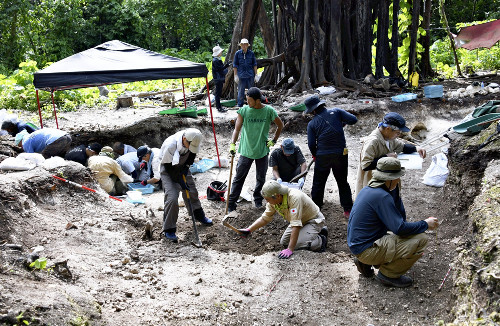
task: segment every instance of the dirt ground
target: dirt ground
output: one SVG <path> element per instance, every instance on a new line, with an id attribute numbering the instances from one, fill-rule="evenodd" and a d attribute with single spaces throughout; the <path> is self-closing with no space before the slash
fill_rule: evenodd
<path id="1" fill-rule="evenodd" d="M 179 244 L 164 241 L 160 235 L 164 195 L 160 191 L 147 196 L 145 204 L 136 206 L 120 202 L 56 181 L 50 175 L 61 174 L 68 179 L 92 188 L 99 188 L 87 169 L 75 162 L 46 169 L 40 167 L 26 172 L 0 172 L 0 195 L 3 210 L 0 214 L 0 323 L 9 325 L 28 321 L 30 325 L 374 325 L 433 325 L 440 321 L 451 322 L 453 318 L 450 313 L 455 299 L 452 280 L 448 279 L 440 291 L 438 289 L 465 236 L 468 203 L 460 202 L 465 198 L 451 187 L 435 188 L 424 185 L 421 180 L 434 155 L 446 146 L 432 151 L 424 161 L 423 170 L 410 170 L 403 179 L 402 194 L 409 220 L 415 221 L 434 215 L 442 222 L 437 232 L 427 232 L 430 239 L 427 252 L 408 273 L 414 280 L 414 286 L 403 289 L 386 288 L 373 278 L 365 278 L 358 273 L 346 243 L 346 221 L 343 217 L 333 176 L 328 179 L 323 210 L 329 230 L 328 248 L 324 254 L 297 250 L 290 260 L 279 260 L 277 255 L 281 249 L 279 239 L 287 224 L 279 217 L 248 239 L 243 239 L 221 224 L 225 207 L 224 203 L 207 201 L 206 188 L 213 180 L 226 181 L 229 177 L 229 168 L 215 168 L 194 176 L 205 213 L 215 221 L 210 228 L 197 224 L 203 248 L 192 246 L 193 226 L 185 208 L 181 208 L 178 226 Z M 177 130 L 190 126 L 201 129 L 205 138 L 199 158 L 213 158 L 217 156 L 209 117 L 198 119 L 158 116 L 157 109 L 140 107 L 115 110 L 83 110 L 59 115 L 59 127 L 72 133 L 75 144 L 96 140 L 107 146 L 118 139 L 137 147 L 145 143 L 158 148 L 164 139 Z M 395 103 L 387 99 L 376 99 L 370 104 L 361 104 L 355 99 L 326 100 L 329 105 L 345 109 L 357 115 L 358 124 L 344 128 L 349 152 L 349 179 L 353 192 L 360 147 L 360 138 L 369 134 L 387 111 L 401 112 L 411 127 L 420 122 L 427 126 L 426 138 L 430 139 L 456 124 L 476 107 L 496 97 L 489 95 L 444 102 L 425 98 L 421 103 Z M 306 128 L 309 117 L 286 109 L 280 101 L 274 105 L 286 125 L 280 139 L 292 136 L 310 162 L 311 156 L 307 147 Z M 226 158 L 236 111 L 231 109 L 227 114 L 214 113 L 219 154 Z M 238 228 L 247 226 L 263 212 L 247 202 L 238 205 L 239 217 L 230 222 Z M 34 252 L 47 259 L 49 270 L 30 270 L 24 267 Z M 144 229 L 149 220 L 153 225 L 153 239 L 144 238 Z M 255 184 L 255 172 L 252 168 L 245 184 L 251 190 Z M 310 194 L 313 173 L 312 168 L 304 187 L 304 192 Z M 288 100 L 299 102 L 308 94 Z M 52 128 L 56 124 L 53 119 L 45 123 Z M 438 143 L 426 145 L 429 150 Z"/>

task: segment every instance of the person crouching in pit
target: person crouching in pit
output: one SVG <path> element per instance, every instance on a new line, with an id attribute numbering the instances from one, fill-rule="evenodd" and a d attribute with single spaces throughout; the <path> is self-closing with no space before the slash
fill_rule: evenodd
<path id="1" fill-rule="evenodd" d="M 265 182 L 261 192 L 267 202 L 265 211 L 262 216 L 246 229 L 238 229 L 245 238 L 253 232 L 269 223 L 276 212 L 290 223 L 283 234 L 280 242 L 286 249 L 282 250 L 278 256 L 279 258 L 284 259 L 290 258 L 295 250 L 303 249 L 318 252 L 322 252 L 326 251 L 328 231 L 325 225 L 325 217 L 320 211 L 318 206 L 308 196 L 298 189 L 289 188 L 273 180 Z"/>

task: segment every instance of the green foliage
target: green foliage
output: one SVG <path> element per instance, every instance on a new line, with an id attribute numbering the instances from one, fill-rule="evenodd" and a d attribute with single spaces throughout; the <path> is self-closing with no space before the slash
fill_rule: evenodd
<path id="1" fill-rule="evenodd" d="M 38 270 L 43 270 L 46 268 L 47 260 L 45 257 L 43 257 L 36 260 L 29 265 L 30 267 Z"/>
<path id="2" fill-rule="evenodd" d="M 29 322 L 23 318 L 24 312 L 22 312 L 17 316 L 16 317 L 16 318 L 18 322 L 18 324 L 23 323 L 21 324 L 28 325 L 29 325 Z"/>

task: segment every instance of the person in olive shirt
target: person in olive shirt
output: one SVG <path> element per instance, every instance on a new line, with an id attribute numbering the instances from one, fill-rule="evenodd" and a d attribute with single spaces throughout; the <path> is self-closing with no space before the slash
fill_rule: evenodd
<path id="1" fill-rule="evenodd" d="M 261 190 L 265 182 L 265 178 L 267 170 L 269 147 L 273 146 L 280 136 L 283 124 L 276 111 L 271 106 L 262 104 L 264 99 L 260 90 L 255 87 L 251 87 L 247 93 L 247 98 L 248 104 L 239 109 L 230 147 L 230 152 L 233 156 L 236 152 L 236 142 L 241 132 L 240 146 L 238 147 L 239 157 L 236 169 L 236 174 L 231 185 L 231 192 L 228 199 L 228 210 L 233 212 L 236 208 L 236 203 L 239 198 L 245 180 L 252 164 L 255 160 L 256 168 L 256 184 L 253 195 L 254 199 L 254 205 L 258 208 L 262 207 L 263 198 L 261 194 Z M 277 125 L 277 129 L 272 140 L 268 140 L 268 136 L 271 122 L 273 122 Z"/>

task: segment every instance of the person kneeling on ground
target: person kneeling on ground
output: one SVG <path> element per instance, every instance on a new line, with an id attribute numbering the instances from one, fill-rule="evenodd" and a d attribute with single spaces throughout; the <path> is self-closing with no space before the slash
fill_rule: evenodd
<path id="1" fill-rule="evenodd" d="M 379 269 L 377 279 L 384 285 L 399 287 L 406 287 L 412 284 L 412 279 L 404 275 L 423 254 L 429 238 L 424 233 L 427 229 L 432 230 L 438 228 L 438 221 L 434 216 L 417 222 L 407 222 L 403 203 L 396 188 L 405 172 L 398 159 L 390 157 L 384 157 L 379 160 L 368 185 L 361 190 L 354 203 L 348 224 L 347 235 L 347 242 L 351 251 L 356 257 L 354 261 L 359 272 L 366 277 L 370 277 L 374 274 L 372 265 Z M 387 234 L 390 230 L 395 234 Z"/>
<path id="2" fill-rule="evenodd" d="M 281 146 L 273 151 L 270 156 L 269 165 L 272 169 L 273 177 L 280 183 L 283 181 L 288 182 L 293 178 L 307 169 L 306 161 L 301 151 L 300 147 L 295 145 L 294 141 L 290 138 L 285 138 L 282 142 Z M 306 178 L 302 177 L 297 181 L 301 189 Z"/>
<path id="3" fill-rule="evenodd" d="M 189 170 L 189 166 L 193 164 L 197 153 L 198 153 L 202 137 L 201 133 L 198 129 L 191 128 L 177 132 L 166 139 L 161 146 L 160 153 L 161 160 L 160 175 L 164 192 L 164 203 L 163 232 L 166 239 L 171 241 L 177 244 L 178 238 L 176 235 L 176 225 L 178 217 L 179 209 L 178 201 L 179 193 L 182 189 L 182 195 L 187 208 L 189 205 L 188 200 L 191 200 L 194 218 L 203 224 L 208 225 L 213 225 L 212 220 L 206 217 L 200 202 L 197 189 L 192 176 Z M 188 199 L 185 190 L 189 192 L 190 199 Z"/>
<path id="4" fill-rule="evenodd" d="M 298 189 L 289 188 L 281 184 L 274 180 L 270 180 L 265 183 L 262 189 L 262 196 L 267 200 L 266 209 L 262 216 L 246 229 L 238 229 L 244 236 L 248 236 L 253 232 L 271 222 L 275 213 L 278 212 L 286 220 L 290 223 L 281 238 L 280 243 L 287 248 L 281 251 L 278 257 L 282 259 L 286 259 L 290 257 L 295 249 L 299 250 L 301 249 L 322 252 L 326 251 L 328 231 L 325 225 L 325 217 L 320 211 L 318 206 L 308 196 Z"/>
<path id="5" fill-rule="evenodd" d="M 98 143 L 92 143 L 87 146 L 83 145 L 83 144 L 76 147 L 67 152 L 64 158 L 71 161 L 77 162 L 85 166 L 87 165 L 87 161 L 90 156 L 98 155 L 103 146 Z"/>
<path id="6" fill-rule="evenodd" d="M 113 152 L 112 147 L 106 146 L 101 149 L 101 152 L 97 155 L 89 157 L 87 163 L 89 168 L 92 172 L 102 188 L 110 195 L 122 195 L 126 193 L 128 189 L 127 187 L 127 183 L 133 182 L 133 178 L 125 173 L 117 162 L 112 158 Z"/>
<path id="7" fill-rule="evenodd" d="M 68 150 L 69 150 L 72 139 L 68 133 L 59 129 L 44 128 L 32 132 L 31 134 L 24 130 L 17 134 L 15 138 L 15 145 L 21 147 L 27 153 L 41 153 L 45 159 L 56 156 L 64 157 Z"/>
<path id="8" fill-rule="evenodd" d="M 141 182 L 141 185 L 145 186 L 148 184 L 157 184 L 160 180 L 160 148 L 151 148 L 146 145 L 143 145 L 138 148 L 136 152 L 138 160 L 140 164 L 140 170 L 138 178 Z"/>
<path id="9" fill-rule="evenodd" d="M 24 130 L 25 130 L 30 134 L 39 129 L 40 128 L 38 128 L 32 124 L 31 124 L 20 120 L 16 122 L 10 121 L 4 121 L 1 126 L 1 129 L 6 131 L 12 136 L 14 136 Z"/>

